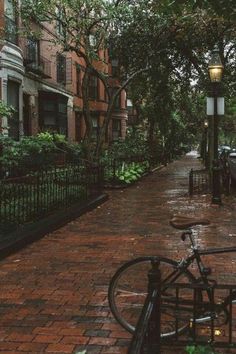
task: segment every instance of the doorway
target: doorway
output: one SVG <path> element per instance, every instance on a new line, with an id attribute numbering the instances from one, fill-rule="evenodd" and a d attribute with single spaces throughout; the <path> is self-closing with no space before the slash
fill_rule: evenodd
<path id="1" fill-rule="evenodd" d="M 14 112 L 13 113 L 8 119 L 8 125 L 9 129 L 8 130 L 8 135 L 12 138 L 16 140 L 19 140 L 19 83 L 18 83 L 14 81 L 8 80 L 7 87 L 7 103 L 14 108 Z"/>

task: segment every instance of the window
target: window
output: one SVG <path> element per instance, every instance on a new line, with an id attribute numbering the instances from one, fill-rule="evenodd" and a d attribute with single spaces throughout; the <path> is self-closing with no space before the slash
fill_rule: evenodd
<path id="1" fill-rule="evenodd" d="M 82 81 L 81 74 L 81 70 L 79 66 L 77 64 L 76 69 L 76 93 L 78 96 L 82 96 L 82 86 L 81 79 Z"/>
<path id="2" fill-rule="evenodd" d="M 121 94 L 119 94 L 115 101 L 114 109 L 120 109 L 121 105 Z"/>
<path id="3" fill-rule="evenodd" d="M 33 38 L 28 38 L 27 41 L 26 45 L 27 49 L 26 56 L 26 60 L 30 62 L 30 63 L 34 63 L 37 67 L 38 66 L 40 61 L 39 48 L 39 41 Z"/>
<path id="4" fill-rule="evenodd" d="M 113 59 L 112 61 L 111 59 L 112 72 L 112 76 L 116 78 L 117 77 L 119 76 L 119 70 L 118 61 L 117 59 Z"/>
<path id="5" fill-rule="evenodd" d="M 56 22 L 56 30 L 57 34 L 61 36 L 65 36 L 65 28 L 64 28 L 62 23 L 63 15 L 62 9 L 59 7 L 57 7 L 56 10 L 57 19 Z"/>
<path id="6" fill-rule="evenodd" d="M 98 95 L 98 78 L 96 76 L 92 75 L 91 74 L 89 81 L 89 98 L 92 100 L 97 100 L 99 98 Z"/>
<path id="7" fill-rule="evenodd" d="M 65 85 L 66 83 L 66 57 L 63 55 L 59 53 L 57 55 L 57 82 Z"/>
<path id="8" fill-rule="evenodd" d="M 96 48 L 96 43 L 97 45 L 96 41 L 97 42 L 95 35 L 90 34 L 89 37 L 89 43 L 92 48 Z"/>
<path id="9" fill-rule="evenodd" d="M 5 22 L 5 39 L 12 43 L 17 44 L 18 42 L 17 29 L 16 20 L 16 16 L 15 11 L 14 4 L 12 0 L 5 0 L 4 4 Z"/>
<path id="10" fill-rule="evenodd" d="M 75 112 L 75 139 L 78 143 L 79 142 L 82 140 L 82 113 L 80 112 Z"/>
<path id="11" fill-rule="evenodd" d="M 107 102 L 108 102 L 108 96 L 107 91 L 104 85 L 104 101 Z"/>
<path id="12" fill-rule="evenodd" d="M 42 103 L 43 119 L 43 125 L 46 127 L 54 129 L 56 128 L 56 107 L 55 102 L 51 101 L 48 100 L 50 99 L 45 97 L 45 99 Z"/>
<path id="13" fill-rule="evenodd" d="M 5 0 L 4 5 L 5 8 L 4 9 L 5 15 L 9 18 L 13 20 L 15 20 L 15 10 L 14 5 L 12 0 Z"/>
<path id="14" fill-rule="evenodd" d="M 98 124 L 99 119 L 99 115 L 96 113 L 92 113 L 92 138 L 93 140 L 97 140 L 98 132 L 99 134 L 99 122 Z"/>
<path id="15" fill-rule="evenodd" d="M 14 81 L 8 80 L 7 85 L 7 101 L 8 105 L 10 105 L 14 108 L 14 112 L 8 119 L 9 132 L 8 132 L 10 137 L 14 139 L 19 140 L 19 83 Z"/>
<path id="16" fill-rule="evenodd" d="M 126 106 L 128 111 L 132 111 L 133 108 L 133 104 L 131 99 L 127 98 L 126 102 Z"/>
<path id="17" fill-rule="evenodd" d="M 121 137 L 121 120 L 119 119 L 113 119 L 112 122 L 112 139 L 115 140 L 116 140 Z"/>
<path id="18" fill-rule="evenodd" d="M 23 129 L 24 135 L 28 136 L 31 135 L 32 131 L 31 130 L 31 117 L 30 110 L 31 112 L 30 103 L 30 95 L 23 93 Z"/>
<path id="19" fill-rule="evenodd" d="M 40 126 L 42 130 L 57 132 L 61 134 L 67 135 L 67 98 L 61 95 L 45 92 L 40 92 L 39 98 L 40 116 Z"/>

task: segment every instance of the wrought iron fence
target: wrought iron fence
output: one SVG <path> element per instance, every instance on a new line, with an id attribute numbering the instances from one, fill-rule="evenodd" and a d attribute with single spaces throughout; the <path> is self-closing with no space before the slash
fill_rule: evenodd
<path id="1" fill-rule="evenodd" d="M 168 339 L 168 343 L 163 338 L 162 342 L 162 346 L 185 346 L 189 344 L 206 345 L 210 343 L 213 347 L 226 348 L 236 348 L 236 337 L 234 328 L 236 323 L 236 285 L 220 284 L 212 283 L 212 285 L 196 284 L 168 284 L 168 289 L 174 289 L 175 295 L 175 322 L 174 326 L 175 330 L 175 335 Z M 183 333 L 181 333 L 177 330 L 178 326 L 178 322 L 181 317 L 185 316 L 185 319 L 189 321 L 188 325 Z M 188 296 L 186 301 L 186 292 L 188 289 Z M 209 300 L 207 293 L 210 294 L 211 300 Z"/>
<path id="2" fill-rule="evenodd" d="M 235 332 L 236 318 L 236 285 L 220 284 L 216 284 L 208 285 L 196 283 L 188 284 L 165 284 L 165 291 L 161 282 L 161 274 L 158 268 L 158 262 L 153 264 L 148 276 L 149 282 L 147 296 L 132 339 L 128 350 L 128 354 L 159 354 L 164 353 L 163 348 L 169 348 L 184 347 L 188 345 L 210 345 L 219 348 L 236 348 L 236 336 Z M 164 333 L 163 324 L 172 335 L 165 336 Z M 161 320 L 164 315 L 165 320 Z M 168 321 L 165 319 L 169 317 Z"/>
<path id="3" fill-rule="evenodd" d="M 41 56 L 35 61 L 29 62 L 26 66 L 26 70 L 30 72 L 32 72 L 44 78 L 51 78 L 51 61 Z"/>
<path id="4" fill-rule="evenodd" d="M 84 202 L 91 197 L 97 195 L 101 192 L 102 180 L 103 177 L 101 168 L 86 161 L 81 160 L 78 164 L 66 164 L 63 166 L 54 166 L 48 169 L 28 172 L 25 176 L 21 175 L 17 177 L 4 178 L 0 180 L 0 232 L 11 231 L 20 225 L 29 222 L 35 221 L 48 215 L 58 209 L 65 208 L 75 203 Z"/>
<path id="5" fill-rule="evenodd" d="M 209 193 L 210 191 L 210 178 L 209 171 L 205 169 L 199 170 L 194 170 L 192 168 L 189 174 L 189 195 L 191 196 L 195 194 L 200 194 Z"/>
<path id="6" fill-rule="evenodd" d="M 211 185 L 210 174 L 209 170 L 205 169 L 199 170 L 194 170 L 192 168 L 189 174 L 189 195 L 191 196 L 195 194 L 199 194 L 210 193 L 211 189 Z M 220 180 L 221 192 L 226 194 L 227 195 L 231 194 L 230 193 L 230 174 L 228 164 L 226 164 L 223 160 L 223 163 L 220 159 Z"/>
<path id="7" fill-rule="evenodd" d="M 148 291 L 146 299 L 133 336 L 128 350 L 128 354 L 142 354 L 146 353 L 151 354 L 156 354 L 160 353 L 161 343 L 161 328 L 160 324 L 161 316 L 160 308 L 161 304 L 161 273 L 159 267 L 159 262 L 152 262 L 152 268 L 148 274 Z"/>

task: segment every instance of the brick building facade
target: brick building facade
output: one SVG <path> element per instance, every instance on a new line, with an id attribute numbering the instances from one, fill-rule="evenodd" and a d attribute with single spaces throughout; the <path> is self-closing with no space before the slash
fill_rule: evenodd
<path id="1" fill-rule="evenodd" d="M 43 33 L 44 40 L 37 40 L 33 38 L 22 38 L 17 35 L 17 29 L 20 20 L 15 16 L 12 0 L 0 0 L 0 26 L 3 30 L 4 36 L 0 41 L 0 99 L 15 108 L 14 116 L 8 119 L 2 116 L 1 123 L 1 132 L 16 139 L 24 135 L 34 135 L 41 131 L 55 131 L 66 135 L 70 141 L 82 141 L 86 130 L 83 116 L 83 104 L 81 92 L 81 84 L 84 64 L 82 59 L 77 57 L 74 53 L 64 53 L 59 46 L 50 42 L 58 36 L 60 30 L 55 25 L 44 22 L 39 25 Z M 92 114 L 94 136 L 95 136 L 104 118 L 107 108 L 107 96 L 102 82 L 95 77 L 90 82 L 89 90 L 90 100 L 90 107 Z M 126 94 L 123 90 L 117 102 L 107 134 L 107 142 L 125 137 L 128 114 L 126 108 Z M 103 64 L 97 62 L 97 65 L 103 65 L 102 70 L 112 76 L 112 66 L 109 60 L 108 51 L 102 51 Z M 120 84 L 114 78 L 111 82 L 114 88 Z"/>

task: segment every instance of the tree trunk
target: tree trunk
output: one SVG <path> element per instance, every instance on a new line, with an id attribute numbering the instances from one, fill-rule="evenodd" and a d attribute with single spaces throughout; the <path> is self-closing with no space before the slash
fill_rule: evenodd
<path id="1" fill-rule="evenodd" d="M 88 160 L 92 160 L 91 146 L 92 126 L 91 116 L 90 112 L 89 101 L 88 93 L 89 81 L 89 69 L 90 68 L 86 67 L 82 82 L 82 89 L 83 109 L 83 114 L 85 122 L 86 130 L 85 134 L 84 141 L 86 148 L 86 157 Z"/>
<path id="2" fill-rule="evenodd" d="M 95 152 L 94 156 L 97 161 L 100 158 L 102 150 L 105 140 L 105 136 L 108 129 L 109 124 L 112 118 L 112 115 L 116 98 L 116 96 L 117 98 L 119 93 L 116 92 L 112 97 L 110 97 L 106 114 L 103 124 L 99 131 Z"/>

